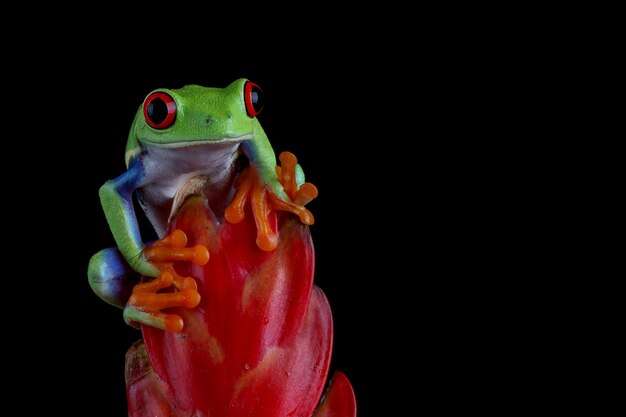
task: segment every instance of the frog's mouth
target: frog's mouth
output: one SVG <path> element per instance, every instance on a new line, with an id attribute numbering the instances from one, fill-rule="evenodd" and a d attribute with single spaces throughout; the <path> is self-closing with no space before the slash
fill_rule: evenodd
<path id="1" fill-rule="evenodd" d="M 234 143 L 238 143 L 253 139 L 252 133 L 240 136 L 234 137 L 215 138 L 213 139 L 209 138 L 191 139 L 193 140 L 170 142 L 158 142 L 147 140 L 139 140 L 143 145 L 151 147 L 166 148 L 183 148 L 204 145 Z"/>

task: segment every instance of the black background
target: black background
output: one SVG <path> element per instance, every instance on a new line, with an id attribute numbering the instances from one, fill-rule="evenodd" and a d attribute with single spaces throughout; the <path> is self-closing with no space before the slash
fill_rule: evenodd
<path id="1" fill-rule="evenodd" d="M 389 7 L 336 10 L 307 5 L 301 13 L 290 9 L 277 25 L 245 8 L 227 15 L 170 7 L 157 18 L 131 18 L 125 10 L 97 24 L 90 17 L 108 12 L 102 9 L 78 19 L 50 18 L 45 26 L 30 21 L 5 35 L 2 91 L 4 280 L 5 372 L 9 396 L 28 395 L 22 406 L 43 406 L 47 411 L 71 415 L 118 416 L 126 414 L 123 374 L 125 351 L 140 333 L 124 324 L 121 312 L 99 300 L 88 287 L 86 272 L 90 255 L 113 243 L 96 192 L 103 182 L 122 173 L 125 142 L 136 109 L 150 89 L 193 83 L 221 87 L 242 76 L 263 86 L 267 103 L 260 119 L 276 151 L 294 151 L 320 195 L 310 206 L 317 219 L 311 229 L 316 249 L 316 282 L 329 298 L 335 321 L 335 343 L 331 368 L 344 370 L 355 387 L 360 417 L 423 414 L 428 411 L 507 410 L 534 407 L 534 398 L 550 398 L 561 370 L 538 360 L 556 361 L 562 352 L 548 346 L 568 318 L 544 319 L 545 306 L 562 300 L 564 285 L 550 293 L 550 276 L 562 274 L 563 265 L 579 266 L 580 259 L 553 260 L 562 238 L 576 233 L 571 208 L 554 205 L 563 186 L 578 187 L 558 165 L 566 158 L 554 138 L 570 143 L 564 125 L 578 129 L 582 120 L 561 120 L 558 112 L 576 102 L 578 60 L 557 62 L 568 31 L 549 42 L 524 16 L 516 26 L 515 13 L 470 12 L 446 5 L 442 13 L 406 12 Z"/>

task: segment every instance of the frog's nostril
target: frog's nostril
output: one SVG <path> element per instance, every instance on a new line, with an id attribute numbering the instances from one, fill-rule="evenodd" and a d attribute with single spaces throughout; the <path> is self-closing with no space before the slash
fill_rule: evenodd
<path id="1" fill-rule="evenodd" d="M 210 116 L 207 116 L 205 119 L 205 124 L 210 124 L 212 120 Z"/>

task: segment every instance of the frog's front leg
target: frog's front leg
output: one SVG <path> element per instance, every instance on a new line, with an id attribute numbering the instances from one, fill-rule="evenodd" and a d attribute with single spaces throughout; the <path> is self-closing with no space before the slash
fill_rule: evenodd
<path id="1" fill-rule="evenodd" d="M 245 170 L 238 180 L 237 192 L 233 200 L 226 210 L 224 218 L 231 223 L 238 223 L 243 219 L 246 203 L 250 201 L 257 229 L 256 243 L 259 248 L 266 251 L 274 250 L 278 243 L 278 237 L 272 230 L 268 217 L 271 211 L 287 211 L 297 215 L 302 223 L 309 225 L 313 224 L 314 220 L 312 213 L 304 206 L 316 197 L 318 193 L 316 188 L 313 184 L 304 182 L 304 175 L 294 155 L 289 152 L 282 152 L 279 157 L 281 165 L 273 167 L 274 173 L 268 173 L 252 165 Z"/>
<path id="2" fill-rule="evenodd" d="M 133 207 L 132 197 L 135 190 L 153 181 L 149 172 L 155 171 L 146 168 L 140 155 L 130 165 L 128 171 L 117 178 L 106 182 L 100 189 L 100 195 L 105 215 L 119 249 L 106 249 L 93 256 L 89 269 L 89 280 L 96 293 L 113 304 L 124 307 L 124 317 L 127 323 L 134 326 L 143 324 L 175 332 L 181 331 L 183 326 L 182 319 L 178 315 L 164 313 L 162 310 L 172 307 L 194 308 L 200 302 L 194 278 L 178 276 L 173 267 L 174 261 L 190 261 L 198 265 L 202 265 L 208 262 L 208 250 L 203 246 L 186 248 L 187 238 L 182 231 L 174 231 L 169 235 L 149 246 L 145 247 L 141 238 L 138 224 Z M 143 277 L 142 282 L 135 282 L 130 295 L 125 287 L 133 284 L 124 278 L 131 275 L 130 271 L 135 271 Z"/>

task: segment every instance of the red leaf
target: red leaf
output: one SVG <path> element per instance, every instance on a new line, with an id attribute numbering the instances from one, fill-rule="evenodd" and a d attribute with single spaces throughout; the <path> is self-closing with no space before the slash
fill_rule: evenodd
<path id="1" fill-rule="evenodd" d="M 313 417 L 356 417 L 356 402 L 354 393 L 351 385 L 344 373 L 336 371 L 330 383 L 329 387 L 322 400 Z"/>
<path id="2" fill-rule="evenodd" d="M 201 197 L 187 199 L 171 226 L 183 230 L 189 239 L 189 246 L 201 244 L 209 248 L 210 260 L 203 268 L 184 263 L 175 266 L 179 275 L 196 277 L 201 303 L 194 309 L 171 309 L 183 318 L 185 326 L 181 333 L 170 333 L 144 326 L 143 335 L 158 389 L 151 394 L 167 392 L 170 399 L 170 408 L 185 416 L 195 413 L 212 417 L 310 417 L 319 401 L 327 375 L 332 347 L 332 318 L 330 308 L 323 292 L 313 285 L 314 252 L 309 229 L 291 214 L 271 214 L 270 223 L 279 236 L 279 246 L 272 252 L 261 251 L 255 244 L 256 226 L 250 212 L 239 224 L 220 223 Z M 320 410 L 326 410 L 336 404 L 346 409 L 346 387 L 335 383 L 329 389 L 326 399 L 345 398 L 331 402 L 325 401 Z M 131 413 L 132 417 L 146 416 L 151 414 Z"/>

